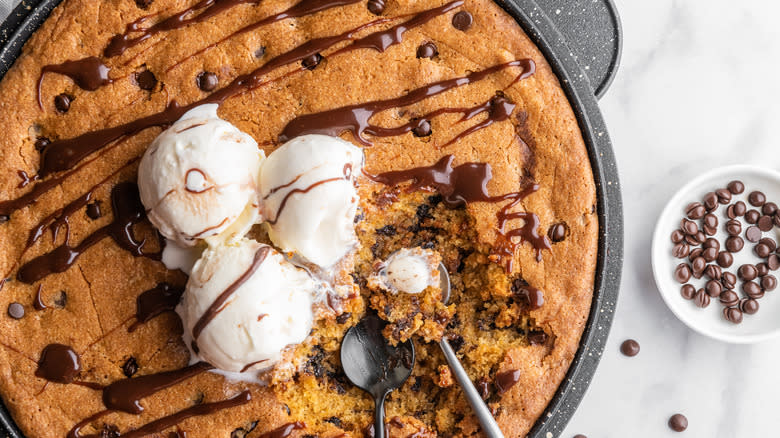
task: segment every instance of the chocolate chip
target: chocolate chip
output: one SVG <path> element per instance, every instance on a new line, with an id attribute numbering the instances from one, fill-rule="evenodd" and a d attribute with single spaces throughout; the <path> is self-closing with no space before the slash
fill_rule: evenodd
<path id="1" fill-rule="evenodd" d="M 754 226 L 749 226 L 751 227 L 748 227 L 745 233 L 745 238 L 749 241 L 754 243 L 759 241 L 762 237 L 762 233 L 760 229 L 758 227 Z"/>
<path id="2" fill-rule="evenodd" d="M 772 216 L 765 215 L 765 216 L 760 217 L 757 223 L 758 227 L 761 231 L 766 232 L 771 231 L 774 225 L 774 224 Z"/>
<path id="3" fill-rule="evenodd" d="M 131 356 L 126 360 L 122 366 L 122 370 L 124 375 L 129 378 L 133 376 L 137 372 L 139 367 L 135 358 Z"/>
<path id="4" fill-rule="evenodd" d="M 769 203 L 765 203 L 762 207 L 762 213 L 765 215 L 773 216 L 778 210 L 778 208 L 777 204 L 772 202 L 767 202 Z"/>
<path id="5" fill-rule="evenodd" d="M 705 242 L 707 238 L 705 234 L 701 231 L 700 231 L 694 236 L 693 236 L 695 240 L 698 244 L 701 244 Z"/>
<path id="6" fill-rule="evenodd" d="M 17 320 L 23 318 L 25 314 L 24 306 L 16 302 L 11 302 L 8 307 L 7 312 L 10 317 Z"/>
<path id="7" fill-rule="evenodd" d="M 680 225 L 680 229 L 687 235 L 695 235 L 698 233 L 699 229 L 698 225 L 693 221 L 686 218 L 682 218 Z"/>
<path id="8" fill-rule="evenodd" d="M 780 227 L 780 212 L 774 214 L 773 217 L 773 222 L 775 226 Z"/>
<path id="9" fill-rule="evenodd" d="M 671 429 L 677 432 L 681 432 L 686 430 L 688 426 L 688 420 L 684 415 L 680 414 L 675 414 L 669 419 L 668 424 Z"/>
<path id="10" fill-rule="evenodd" d="M 567 232 L 567 225 L 564 223 L 558 223 L 551 226 L 548 231 L 548 236 L 551 241 L 555 243 L 563 241 L 565 239 Z M 687 253 L 681 257 L 680 258 L 687 256 Z"/>
<path id="11" fill-rule="evenodd" d="M 338 417 L 333 416 L 323 420 L 326 422 L 334 425 L 337 427 L 341 428 L 343 427 L 342 422 Z"/>
<path id="12" fill-rule="evenodd" d="M 689 219 L 696 220 L 701 219 L 706 214 L 706 210 L 702 203 L 698 202 L 693 202 L 686 207 L 686 214 Z"/>
<path id="13" fill-rule="evenodd" d="M 732 195 L 730 191 L 726 189 L 718 189 L 715 193 L 718 198 L 718 202 L 721 204 L 725 205 L 729 203 L 732 199 Z"/>
<path id="14" fill-rule="evenodd" d="M 711 299 L 703 288 L 697 291 L 694 297 L 694 303 L 697 307 L 701 308 L 705 308 L 709 306 Z"/>
<path id="15" fill-rule="evenodd" d="M 722 276 L 722 270 L 720 266 L 713 264 L 709 264 L 705 269 L 704 274 L 709 278 L 713 280 L 719 280 Z"/>
<path id="16" fill-rule="evenodd" d="M 55 305 L 59 308 L 65 308 L 67 304 L 68 299 L 67 294 L 65 291 L 60 291 L 58 295 L 55 297 L 53 301 Z"/>
<path id="17" fill-rule="evenodd" d="M 533 330 L 527 335 L 529 343 L 532 345 L 542 345 L 546 343 L 548 339 L 548 335 L 544 331 L 540 330 Z M 461 336 L 461 342 L 463 339 Z M 451 344 L 452 346 L 452 341 Z"/>
<path id="18" fill-rule="evenodd" d="M 723 308 L 723 315 L 726 320 L 735 324 L 739 324 L 743 321 L 743 316 L 742 312 L 739 308 L 735 307 L 728 308 Z"/>
<path id="19" fill-rule="evenodd" d="M 89 204 L 86 206 L 86 213 L 89 218 L 93 220 L 99 219 L 102 216 L 100 207 L 98 202 L 94 202 Z"/>
<path id="20" fill-rule="evenodd" d="M 769 273 L 769 268 L 767 264 L 762 262 L 755 265 L 756 267 L 757 273 L 759 277 L 763 277 Z"/>
<path id="21" fill-rule="evenodd" d="M 412 130 L 413 135 L 416 137 L 426 137 L 432 135 L 432 129 L 431 125 L 429 121 L 424 119 L 413 120 L 416 122 L 416 126 Z"/>
<path id="22" fill-rule="evenodd" d="M 686 235 L 684 241 L 690 245 L 692 246 L 696 246 L 700 244 L 700 243 L 696 235 Z"/>
<path id="23" fill-rule="evenodd" d="M 744 246 L 744 241 L 741 237 L 737 236 L 732 236 L 727 239 L 725 245 L 727 250 L 732 253 L 736 253 L 742 250 Z"/>
<path id="24" fill-rule="evenodd" d="M 467 11 L 460 11 L 453 16 L 452 20 L 452 24 L 455 29 L 462 31 L 466 31 L 471 28 L 473 22 L 473 18 L 472 14 Z"/>
<path id="25" fill-rule="evenodd" d="M 754 247 L 754 252 L 757 256 L 761 258 L 765 258 L 769 256 L 772 252 L 768 246 L 764 244 L 760 243 Z"/>
<path id="26" fill-rule="evenodd" d="M 762 289 L 766 292 L 770 292 L 776 289 L 778 282 L 777 278 L 772 275 L 767 275 L 763 277 L 762 276 L 761 280 L 761 285 Z"/>
<path id="27" fill-rule="evenodd" d="M 390 237 L 396 235 L 397 231 L 394 225 L 387 225 L 380 228 L 376 229 L 376 233 L 382 235 Z"/>
<path id="28" fill-rule="evenodd" d="M 748 200 L 751 205 L 755 207 L 759 207 L 763 206 L 766 201 L 766 197 L 762 192 L 758 191 L 752 191 L 748 196 Z"/>
<path id="29" fill-rule="evenodd" d="M 10 219 L 11 218 L 7 215 L 0 215 L 0 224 L 2 224 L 8 222 Z"/>
<path id="30" fill-rule="evenodd" d="M 671 235 L 671 241 L 674 243 L 678 243 L 684 240 L 685 235 L 684 234 L 681 230 L 675 230 Z"/>
<path id="31" fill-rule="evenodd" d="M 321 63 L 324 58 L 319 53 L 308 56 L 301 61 L 302 62 L 302 66 L 308 70 L 313 70 Z"/>
<path id="32" fill-rule="evenodd" d="M 747 207 L 745 203 L 743 201 L 739 201 L 733 204 L 734 208 L 734 214 L 738 217 L 744 216 L 747 211 Z"/>
<path id="33" fill-rule="evenodd" d="M 695 248 L 690 251 L 690 253 L 688 257 L 690 261 L 692 261 L 700 257 L 703 252 L 703 248 Z"/>
<path id="34" fill-rule="evenodd" d="M 38 137 L 35 142 L 34 146 L 37 151 L 42 152 L 51 142 L 48 138 L 44 137 Z"/>
<path id="35" fill-rule="evenodd" d="M 351 317 L 351 313 L 350 312 L 346 312 L 337 316 L 336 319 L 337 323 L 342 325 L 349 321 Z"/>
<path id="36" fill-rule="evenodd" d="M 713 191 L 705 195 L 703 199 L 703 203 L 705 207 L 708 212 L 714 211 L 718 206 L 719 204 L 717 195 Z"/>
<path id="37" fill-rule="evenodd" d="M 724 272 L 721 278 L 721 282 L 723 285 L 725 289 L 734 289 L 736 286 L 737 279 L 736 275 L 730 272 Z"/>
<path id="38" fill-rule="evenodd" d="M 740 234 L 742 229 L 741 223 L 739 220 L 734 219 L 730 220 L 726 223 L 726 231 L 729 235 L 734 236 L 736 236 Z"/>
<path id="39" fill-rule="evenodd" d="M 385 1 L 383 0 L 369 0 L 367 4 L 367 7 L 370 12 L 375 15 L 380 15 L 384 12 L 385 8 Z"/>
<path id="40" fill-rule="evenodd" d="M 154 74 L 149 70 L 143 70 L 143 71 L 135 73 L 134 77 L 136 83 L 140 89 L 144 90 L 149 91 L 153 90 L 156 86 L 158 82 Z"/>
<path id="41" fill-rule="evenodd" d="M 196 78 L 196 83 L 199 89 L 203 91 L 208 92 L 212 91 L 218 87 L 219 80 L 216 74 L 212 72 L 202 71 Z"/>
<path id="42" fill-rule="evenodd" d="M 718 224 L 718 219 L 714 214 L 710 213 L 704 216 L 703 227 L 704 233 L 711 236 L 716 233 Z"/>
<path id="43" fill-rule="evenodd" d="M 752 299 L 744 299 L 740 301 L 739 309 L 745 314 L 752 315 L 757 313 L 759 309 L 759 301 Z"/>
<path id="44" fill-rule="evenodd" d="M 701 278 L 707 266 L 706 261 L 703 257 L 699 257 L 693 260 L 691 265 L 691 269 L 693 277 L 698 279 Z"/>
<path id="45" fill-rule="evenodd" d="M 736 306 L 738 304 L 739 300 L 737 293 L 732 290 L 724 290 L 719 296 L 720 303 L 728 307 Z"/>
<path id="46" fill-rule="evenodd" d="M 439 54 L 437 46 L 432 42 L 426 42 L 418 47 L 416 54 L 417 58 L 433 58 Z"/>
<path id="47" fill-rule="evenodd" d="M 751 298 L 755 299 L 759 299 L 764 296 L 764 292 L 761 288 L 759 284 L 754 281 L 748 281 L 742 284 L 742 288 L 743 292 Z"/>
<path id="48" fill-rule="evenodd" d="M 778 269 L 780 269 L 780 256 L 776 254 L 774 254 L 769 256 L 767 260 L 767 264 L 770 270 L 774 271 Z"/>
<path id="49" fill-rule="evenodd" d="M 718 240 L 714 238 L 708 238 L 702 245 L 703 249 L 713 248 L 717 251 L 721 250 L 720 249 L 720 244 Z"/>
<path id="50" fill-rule="evenodd" d="M 745 281 L 749 281 L 753 280 L 757 277 L 758 273 L 756 267 L 751 264 L 742 264 L 738 270 L 738 274 L 739 278 Z"/>
<path id="51" fill-rule="evenodd" d="M 624 341 L 621 345 L 620 350 L 622 354 L 628 357 L 633 357 L 637 355 L 640 351 L 640 346 L 638 342 L 632 339 L 629 339 Z"/>
<path id="52" fill-rule="evenodd" d="M 739 180 L 735 180 L 730 182 L 727 186 L 728 190 L 733 194 L 735 195 L 740 194 L 744 192 L 745 188 L 744 184 L 740 181 Z"/>
<path id="53" fill-rule="evenodd" d="M 703 251 L 702 256 L 707 262 L 712 262 L 716 260 L 718 255 L 718 252 L 716 248 L 708 248 Z M 677 258 L 681 258 L 683 257 L 679 257 Z"/>
<path id="54" fill-rule="evenodd" d="M 681 287 L 681 295 L 684 299 L 689 300 L 693 299 L 694 295 L 695 297 L 696 290 L 694 286 L 690 284 L 686 284 Z"/>
<path id="55" fill-rule="evenodd" d="M 723 291 L 722 284 L 717 280 L 710 280 L 705 284 L 705 289 L 707 293 L 710 297 L 715 298 L 719 297 Z"/>
<path id="56" fill-rule="evenodd" d="M 759 243 L 766 245 L 769 247 L 770 251 L 775 251 L 777 248 L 777 242 L 773 239 L 769 237 L 765 237 L 761 239 L 760 239 Z"/>
<path id="57" fill-rule="evenodd" d="M 684 258 L 688 256 L 690 252 L 690 247 L 688 244 L 684 243 L 678 243 L 673 247 L 673 251 L 672 252 L 674 257 L 677 258 Z"/>
<path id="58" fill-rule="evenodd" d="M 255 58 L 259 59 L 263 57 L 265 55 L 266 51 L 266 47 L 264 46 L 260 46 L 254 53 Z"/>
<path id="59" fill-rule="evenodd" d="M 759 211 L 752 209 L 748 211 L 747 211 L 745 215 L 745 221 L 749 224 L 756 224 L 761 215 Z"/>
<path id="60" fill-rule="evenodd" d="M 146 9 L 152 4 L 153 0 L 135 0 L 135 2 L 138 8 L 145 9 Z"/>
<path id="61" fill-rule="evenodd" d="M 732 254 L 726 251 L 722 251 L 718 254 L 717 259 L 717 264 L 723 268 L 727 268 L 730 267 L 733 263 L 733 258 Z"/>
<path id="62" fill-rule="evenodd" d="M 64 93 L 57 95 L 54 99 L 54 105 L 58 112 L 62 113 L 66 113 L 70 108 L 73 97 Z"/>

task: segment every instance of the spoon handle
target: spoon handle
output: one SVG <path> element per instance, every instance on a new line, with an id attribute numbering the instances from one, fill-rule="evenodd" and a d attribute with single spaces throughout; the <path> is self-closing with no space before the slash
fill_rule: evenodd
<path id="1" fill-rule="evenodd" d="M 480 423 L 485 436 L 489 438 L 505 438 L 489 409 L 478 392 L 467 373 L 458 359 L 454 351 L 445 338 L 441 338 L 440 345 L 447 361 L 467 400 L 474 411 Z"/>
<path id="2" fill-rule="evenodd" d="M 375 413 L 374 434 L 374 438 L 385 438 L 386 433 L 385 424 L 385 411 L 384 406 L 386 393 L 375 399 Z"/>

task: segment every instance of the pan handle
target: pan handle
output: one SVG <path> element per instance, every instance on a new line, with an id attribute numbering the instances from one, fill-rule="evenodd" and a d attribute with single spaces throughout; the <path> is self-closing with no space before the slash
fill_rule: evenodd
<path id="1" fill-rule="evenodd" d="M 610 86 L 617 72 L 622 50 L 622 28 L 620 18 L 613 0 L 533 0 L 552 22 L 561 34 L 588 78 L 596 98 L 601 98 Z"/>

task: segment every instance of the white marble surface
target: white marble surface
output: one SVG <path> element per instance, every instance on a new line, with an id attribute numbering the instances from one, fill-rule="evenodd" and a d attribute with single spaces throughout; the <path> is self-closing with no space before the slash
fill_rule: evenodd
<path id="1" fill-rule="evenodd" d="M 624 53 L 620 73 L 601 104 L 611 134 L 619 166 L 624 199 L 626 253 L 620 297 L 610 339 L 593 383 L 563 437 L 582 433 L 590 438 L 629 437 L 692 437 L 731 438 L 780 436 L 777 414 L 780 385 L 780 340 L 752 346 L 733 346 L 714 341 L 692 332 L 674 317 L 661 300 L 651 274 L 649 245 L 654 224 L 665 202 L 681 184 L 708 168 L 734 163 L 756 164 L 777 168 L 780 164 L 779 143 L 774 131 L 780 112 L 780 86 L 777 77 L 780 66 L 780 2 L 754 0 L 730 1 L 722 0 L 617 0 L 624 27 Z M 668 417 L 678 411 L 689 417 L 689 429 L 680 435 L 667 428 Z M 642 352 L 634 359 L 620 355 L 619 344 L 628 337 L 639 340 Z"/>

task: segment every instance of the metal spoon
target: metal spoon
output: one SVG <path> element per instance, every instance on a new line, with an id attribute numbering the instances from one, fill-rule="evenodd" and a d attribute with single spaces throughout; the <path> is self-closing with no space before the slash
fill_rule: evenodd
<path id="1" fill-rule="evenodd" d="M 375 438 L 386 438 L 384 404 L 386 396 L 392 391 L 401 387 L 410 375 L 414 364 L 415 356 L 414 347 L 411 341 L 401 343 L 394 347 L 390 345 L 381 332 L 386 323 L 374 313 L 370 312 L 360 322 L 347 331 L 342 342 L 340 356 L 343 369 L 349 380 L 355 385 L 372 395 L 375 401 L 375 411 L 374 434 Z"/>
<path id="2" fill-rule="evenodd" d="M 446 335 L 440 340 L 440 345 L 449 366 L 461 388 L 468 402 L 472 407 L 485 435 L 489 438 L 504 437 L 502 432 L 495 420 L 488 407 L 485 403 L 448 342 Z M 442 264 L 439 265 L 440 285 L 442 292 L 442 301 L 446 304 L 449 300 L 451 291 L 449 275 L 445 266 Z"/>

